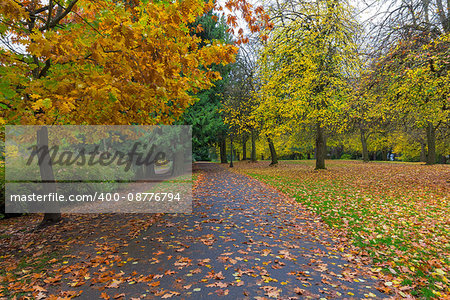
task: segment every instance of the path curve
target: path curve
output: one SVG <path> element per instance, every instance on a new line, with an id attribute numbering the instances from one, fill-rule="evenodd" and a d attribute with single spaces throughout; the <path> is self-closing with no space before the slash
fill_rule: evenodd
<path id="1" fill-rule="evenodd" d="M 138 263 L 124 265 L 124 271 L 151 275 L 154 279 L 142 289 L 138 284 L 120 289 L 129 297 L 152 298 L 179 298 L 206 299 L 218 298 L 229 299 L 340 299 L 383 298 L 387 297 L 374 288 L 376 281 L 366 275 L 364 267 L 356 261 L 350 261 L 338 251 L 328 232 L 320 225 L 319 218 L 303 210 L 300 205 L 285 198 L 276 191 L 254 179 L 229 171 L 221 165 L 210 163 L 196 163 L 193 168 L 201 171 L 204 175 L 195 193 L 192 214 L 166 215 L 123 250 Z"/>

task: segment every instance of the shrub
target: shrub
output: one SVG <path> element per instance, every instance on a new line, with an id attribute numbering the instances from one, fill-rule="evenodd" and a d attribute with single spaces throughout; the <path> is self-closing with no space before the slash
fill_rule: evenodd
<path id="1" fill-rule="evenodd" d="M 352 155 L 350 154 L 344 153 L 346 154 L 341 155 L 341 159 L 346 160 L 352 159 Z"/>

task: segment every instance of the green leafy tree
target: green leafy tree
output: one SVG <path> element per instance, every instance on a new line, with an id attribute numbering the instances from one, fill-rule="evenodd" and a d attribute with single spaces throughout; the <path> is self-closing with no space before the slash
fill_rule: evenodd
<path id="1" fill-rule="evenodd" d="M 324 169 L 326 153 L 326 135 L 327 127 L 340 127 L 344 122 L 346 105 L 352 93 L 349 80 L 354 76 L 357 70 L 358 60 L 355 42 L 355 37 L 359 26 L 354 20 L 351 9 L 345 2 L 334 0 L 324 0 L 301 3 L 293 12 L 282 12 L 275 28 L 270 34 L 266 45 L 261 52 L 259 61 L 261 86 L 258 99 L 260 102 L 256 111 L 258 118 L 264 121 L 263 135 L 276 136 L 297 129 L 301 123 L 315 124 L 316 130 L 316 169 Z"/>
<path id="2" fill-rule="evenodd" d="M 188 108 L 183 114 L 182 119 L 185 124 L 192 125 L 192 138 L 193 158 L 196 160 L 210 160 L 210 148 L 219 142 L 222 146 L 225 142 L 227 127 L 224 123 L 220 112 L 221 108 L 224 91 L 229 81 L 230 65 L 215 65 L 211 68 L 220 73 L 222 79 L 218 80 L 210 89 L 202 91 L 196 94 L 198 101 Z M 201 46 L 205 47 L 210 40 L 219 40 L 225 43 L 231 43 L 231 37 L 228 31 L 229 28 L 223 18 L 219 19 L 217 15 L 212 10 L 199 19 L 194 25 L 199 30 L 198 34 L 202 40 Z M 224 152 L 222 147 L 221 152 Z"/>

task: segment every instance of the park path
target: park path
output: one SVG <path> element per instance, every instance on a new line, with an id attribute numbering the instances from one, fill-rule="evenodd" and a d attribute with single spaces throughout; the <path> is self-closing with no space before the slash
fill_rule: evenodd
<path id="1" fill-rule="evenodd" d="M 146 280 L 131 284 L 121 284 L 115 293 L 124 293 L 126 299 L 136 298 L 145 299 L 149 298 L 236 299 L 334 299 L 359 299 L 368 297 L 385 298 L 375 289 L 376 281 L 370 277 L 357 257 L 340 252 L 318 217 L 304 210 L 297 204 L 256 180 L 229 171 L 222 166 L 210 163 L 197 163 L 194 168 L 199 169 L 203 174 L 194 196 L 192 214 L 166 215 L 123 249 L 134 261 L 121 267 L 120 272 L 147 275 Z M 90 296 L 88 291 L 84 296 Z"/>

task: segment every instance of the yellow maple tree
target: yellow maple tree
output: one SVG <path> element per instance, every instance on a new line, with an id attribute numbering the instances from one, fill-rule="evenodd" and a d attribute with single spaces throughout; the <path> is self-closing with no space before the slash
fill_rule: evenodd
<path id="1" fill-rule="evenodd" d="M 194 94 L 199 90 L 210 87 L 214 81 L 220 78 L 220 74 L 210 69 L 212 64 L 227 64 L 233 61 L 237 50 L 234 45 L 212 40 L 205 46 L 200 46 L 201 38 L 195 34 L 203 28 L 190 26 L 199 17 L 212 9 L 215 4 L 201 0 L 165 1 L 117 1 L 101 0 L 97 1 L 77 0 L 24 1 L 4 0 L 0 5 L 1 32 L 4 46 L 0 50 L 0 103 L 1 107 L 0 122 L 10 124 L 170 124 L 180 116 L 186 108 L 195 101 Z M 253 15 L 251 6 L 234 1 L 226 7 L 242 11 L 252 26 L 261 26 L 268 20 L 257 16 L 263 16 L 263 12 L 259 10 Z"/>

